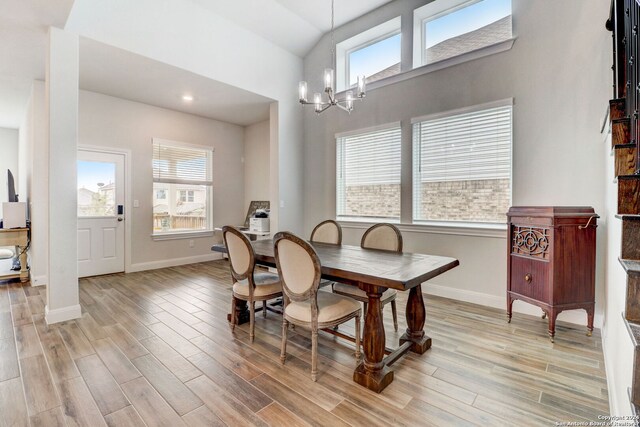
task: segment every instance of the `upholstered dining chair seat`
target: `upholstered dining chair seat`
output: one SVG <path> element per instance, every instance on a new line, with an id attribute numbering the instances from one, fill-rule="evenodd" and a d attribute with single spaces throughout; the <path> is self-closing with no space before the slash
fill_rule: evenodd
<path id="1" fill-rule="evenodd" d="M 255 283 L 254 296 L 259 297 L 274 294 L 282 291 L 281 283 L 278 275 L 270 272 L 265 272 L 263 273 L 254 273 L 254 279 Z M 249 284 L 247 279 L 244 279 L 237 282 L 233 285 L 233 292 L 239 295 L 249 297 Z"/>
<path id="2" fill-rule="evenodd" d="M 355 286 L 349 285 L 342 283 L 336 282 L 333 286 L 333 291 L 342 294 L 346 294 L 352 297 L 360 299 L 366 302 L 368 298 L 365 291 L 362 290 Z M 382 294 L 381 301 L 384 301 L 396 295 L 397 291 L 394 289 L 388 289 Z"/>
<path id="3" fill-rule="evenodd" d="M 352 314 L 356 311 L 360 311 L 360 304 L 351 298 L 342 296 L 327 292 L 317 292 L 318 316 L 318 323 L 332 322 Z M 301 322 L 310 323 L 312 318 L 311 309 L 311 302 L 309 300 L 298 302 L 290 302 L 285 309 L 285 314 L 289 317 Z"/>

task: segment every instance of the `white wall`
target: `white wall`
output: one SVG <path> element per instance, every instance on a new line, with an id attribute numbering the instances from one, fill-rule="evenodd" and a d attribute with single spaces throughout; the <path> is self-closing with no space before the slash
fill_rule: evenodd
<path id="1" fill-rule="evenodd" d="M 271 120 L 277 120 L 277 129 L 272 129 L 271 135 L 279 139 L 270 141 L 272 229 L 286 228 L 295 231 L 301 231 L 303 227 L 302 170 L 302 119 L 296 96 L 297 82 L 302 78 L 302 60 L 263 38 L 188 0 L 165 0 L 159 4 L 154 0 L 139 0 L 135 2 L 116 0 L 105 2 L 98 0 L 76 0 L 65 29 L 84 36 L 143 55 L 148 57 L 276 100 L 276 106 L 272 108 Z"/>
<path id="2" fill-rule="evenodd" d="M 556 2 L 513 0 L 514 34 L 517 38 L 511 50 L 371 90 L 350 116 L 334 108 L 318 116 L 311 109 L 305 112 L 305 195 L 305 228 L 307 235 L 314 225 L 324 219 L 335 217 L 335 134 L 402 120 L 403 134 L 403 177 L 411 177 L 410 118 L 514 97 L 513 205 L 591 205 L 601 214 L 604 210 L 604 175 L 599 127 L 610 93 L 611 38 L 602 25 L 608 15 L 608 2 L 584 2 L 577 0 Z M 435 232 L 415 232 L 405 228 L 403 232 L 407 250 L 458 257 L 461 265 L 428 283 L 425 291 L 504 308 L 506 304 L 506 234 L 490 238 L 491 232 L 478 236 L 467 236 L 442 230 Z M 402 15 L 403 40 L 412 40 L 412 10 L 425 1 L 397 0 L 338 29 L 335 36 L 338 42 L 398 15 Z M 320 87 L 321 72 L 326 65 L 329 39 L 326 35 L 305 59 L 305 76 L 311 87 Z M 596 321 L 603 319 L 604 227 L 599 227 Z M 362 227 L 345 229 L 345 243 L 357 244 L 363 231 Z M 585 311 L 563 312 L 559 318 L 586 324 Z M 403 218 L 410 210 L 411 187 L 403 186 Z M 514 309 L 537 313 L 541 312 L 522 302 L 516 302 Z M 402 59 L 410 61 L 410 55 L 404 54 Z"/>
<path id="3" fill-rule="evenodd" d="M 609 390 L 609 398 L 612 414 L 619 415 L 631 415 L 631 408 L 627 390 L 631 385 L 633 367 L 634 349 L 629 335 L 623 321 L 622 314 L 625 310 L 626 292 L 626 274 L 618 259 L 621 253 L 621 237 L 622 221 L 615 217 L 617 210 L 617 184 L 614 180 L 614 158 L 611 151 L 611 135 L 606 133 L 606 139 L 602 142 L 601 154 L 606 170 L 605 180 L 606 184 L 606 204 L 605 209 L 601 214 L 600 224 L 606 229 L 605 239 L 606 248 L 605 271 L 606 269 L 605 290 L 604 325 L 602 329 L 603 345 Z"/>
<path id="4" fill-rule="evenodd" d="M 252 200 L 270 200 L 269 186 L 270 174 L 269 168 L 270 134 L 270 124 L 268 120 L 245 127 L 244 148 L 244 205 L 246 210 Z"/>
<path id="5" fill-rule="evenodd" d="M 131 191 L 130 200 L 139 200 L 140 208 L 131 208 L 127 218 L 131 223 L 131 271 L 157 267 L 174 263 L 209 259 L 214 256 L 210 249 L 214 239 L 210 237 L 194 238 L 195 247 L 189 248 L 189 239 L 162 241 L 153 241 L 151 237 L 152 229 L 152 137 L 214 147 L 214 162 L 213 221 L 215 227 L 243 223 L 246 210 L 244 206 L 244 166 L 241 161 L 244 154 L 244 128 L 234 124 L 213 120 L 82 90 L 80 94 L 79 145 L 110 147 L 131 150 Z"/>
<path id="6" fill-rule="evenodd" d="M 18 159 L 19 143 L 19 131 L 15 129 L 0 128 L 0 214 L 0 219 L 2 216 L 2 208 L 1 202 L 8 202 L 7 179 L 7 169 L 11 170 L 14 176 L 16 189 L 17 193 L 19 190 L 19 163 Z"/>
<path id="7" fill-rule="evenodd" d="M 20 181 L 20 188 L 21 200 L 27 201 L 29 209 L 29 216 L 31 220 L 31 241 L 29 253 L 31 283 L 36 286 L 48 284 L 48 269 L 49 199 L 49 164 L 48 130 L 46 124 L 48 117 L 45 89 L 45 83 L 41 81 L 33 81 L 28 107 L 20 129 L 20 165 L 21 172 Z"/>

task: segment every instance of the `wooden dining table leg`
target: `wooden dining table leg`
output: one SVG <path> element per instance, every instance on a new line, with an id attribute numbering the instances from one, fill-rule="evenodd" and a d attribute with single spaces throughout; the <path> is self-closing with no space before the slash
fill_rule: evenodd
<path id="1" fill-rule="evenodd" d="M 353 378 L 355 382 L 376 392 L 380 392 L 393 381 L 393 372 L 383 361 L 385 354 L 385 334 L 382 316 L 382 309 L 381 298 L 384 288 L 361 284 L 360 288 L 366 292 L 368 297 L 368 307 L 365 319 L 363 339 L 363 349 L 364 359 L 356 368 Z"/>
<path id="2" fill-rule="evenodd" d="M 240 325 L 249 322 L 250 318 L 250 315 L 247 302 L 243 300 L 237 299 L 235 304 L 236 310 L 236 315 L 235 319 L 236 321 L 236 325 Z M 230 323 L 231 319 L 231 314 L 227 314 L 227 319 Z M 236 297 L 231 297 L 234 298 Z"/>
<path id="3" fill-rule="evenodd" d="M 412 342 L 411 351 L 420 354 L 426 352 L 431 346 L 432 342 L 431 338 L 426 335 L 423 328 L 425 324 L 426 316 L 424 301 L 420 284 L 410 289 L 406 310 L 406 316 L 407 328 L 405 333 L 401 336 L 399 341 L 401 345 L 408 341 Z"/>

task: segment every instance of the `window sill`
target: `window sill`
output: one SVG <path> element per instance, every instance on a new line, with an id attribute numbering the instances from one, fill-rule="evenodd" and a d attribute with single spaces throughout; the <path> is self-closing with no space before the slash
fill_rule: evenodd
<path id="1" fill-rule="evenodd" d="M 150 235 L 154 241 L 176 240 L 192 238 L 211 237 L 215 234 L 213 230 L 205 230 L 201 231 L 175 232 L 159 233 Z"/>
<path id="2" fill-rule="evenodd" d="M 413 69 L 391 76 L 367 84 L 367 90 L 372 90 L 408 80 L 416 77 L 447 68 L 484 57 L 510 50 L 515 42 L 516 37 L 469 52 L 450 58 L 435 63 L 414 67 Z M 340 92 L 340 96 L 345 93 L 346 89 Z"/>
<path id="3" fill-rule="evenodd" d="M 506 239 L 507 224 L 480 223 L 458 222 L 427 222 L 408 224 L 402 224 L 395 222 L 402 233 L 417 233 L 438 234 L 482 237 Z M 343 228 L 350 229 L 366 229 L 375 224 L 369 219 L 352 220 L 338 219 L 338 221 Z"/>

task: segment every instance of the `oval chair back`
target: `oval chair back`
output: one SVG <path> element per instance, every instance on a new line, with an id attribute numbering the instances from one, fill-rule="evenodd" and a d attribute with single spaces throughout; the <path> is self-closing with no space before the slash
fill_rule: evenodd
<path id="1" fill-rule="evenodd" d="M 279 232 L 274 237 L 274 253 L 283 291 L 288 299 L 295 302 L 311 300 L 312 314 L 317 316 L 317 294 L 321 276 L 321 266 L 319 257 L 313 247 L 303 239 L 289 232 Z"/>
<path id="2" fill-rule="evenodd" d="M 340 245 L 342 240 L 342 230 L 340 225 L 334 220 L 329 219 L 322 222 L 317 225 L 313 230 L 311 234 L 310 241 L 314 242 L 318 242 L 331 244 Z"/>
<path id="3" fill-rule="evenodd" d="M 402 252 L 403 244 L 402 236 L 400 230 L 395 225 L 387 223 L 378 223 L 366 230 L 361 240 L 361 247 L 363 248 L 384 250 L 398 252 Z"/>
<path id="4" fill-rule="evenodd" d="M 222 229 L 224 243 L 227 249 L 231 272 L 234 282 L 248 279 L 251 288 L 255 287 L 252 277 L 255 265 L 255 256 L 250 242 L 246 235 L 236 228 L 231 226 L 224 226 Z"/>

